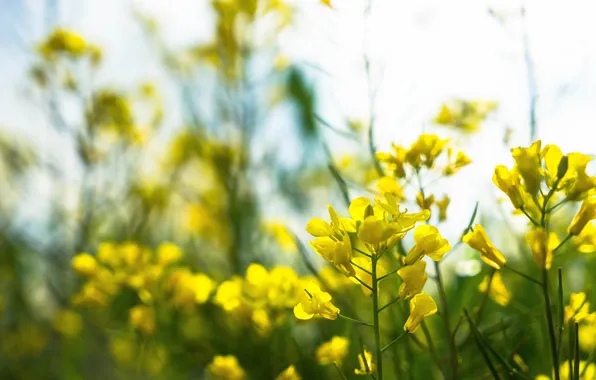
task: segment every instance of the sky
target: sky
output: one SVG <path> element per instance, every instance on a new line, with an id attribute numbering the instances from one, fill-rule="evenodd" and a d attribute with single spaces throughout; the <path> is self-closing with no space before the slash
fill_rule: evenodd
<path id="1" fill-rule="evenodd" d="M 488 204 L 501 195 L 490 181 L 496 164 L 511 165 L 510 147 L 529 144 L 529 101 L 527 69 L 523 40 L 526 32 L 536 78 L 538 133 L 544 144 L 556 143 L 564 150 L 596 154 L 593 123 L 596 118 L 596 44 L 593 40 L 596 30 L 594 2 L 573 0 L 564 2 L 547 1 L 425 0 L 411 2 L 392 0 L 373 0 L 368 17 L 364 13 L 368 0 L 332 0 L 333 10 L 314 0 L 290 0 L 296 8 L 296 23 L 280 35 L 278 41 L 281 51 L 291 59 L 323 70 L 306 69 L 319 92 L 319 114 L 334 125 L 341 125 L 345 118 L 368 119 L 370 112 L 363 56 L 367 56 L 371 64 L 371 84 L 377 94 L 373 110 L 376 128 L 375 138 L 378 150 L 388 149 L 393 141 L 409 145 L 422 130 L 449 135 L 474 161 L 474 165 L 462 171 L 455 182 L 442 183 L 437 191 L 452 194 L 452 207 L 462 211 L 458 222 L 445 227 L 448 235 L 457 236 L 477 201 Z M 159 20 L 167 46 L 180 48 L 199 40 L 208 42 L 212 21 L 208 0 L 0 0 L 0 131 L 21 134 L 38 147 L 41 155 L 54 155 L 67 166 L 72 164 L 72 152 L 57 150 L 61 139 L 48 125 L 39 106 L 39 100 L 28 91 L 25 80 L 35 44 L 54 26 L 61 25 L 77 30 L 88 39 L 104 47 L 107 55 L 96 81 L 126 88 L 146 79 L 165 84 L 168 124 L 175 125 L 181 120 L 175 97 L 157 58 L 131 13 L 135 8 Z M 452 98 L 497 100 L 501 105 L 477 134 L 463 137 L 431 125 L 430 120 L 442 102 Z M 511 146 L 502 143 L 506 127 L 512 130 Z M 338 154 L 351 148 L 338 140 L 333 147 Z M 523 5 L 526 17 L 520 16 Z"/>

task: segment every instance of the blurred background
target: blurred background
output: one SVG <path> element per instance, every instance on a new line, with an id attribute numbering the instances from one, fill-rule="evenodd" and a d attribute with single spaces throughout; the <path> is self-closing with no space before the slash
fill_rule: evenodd
<path id="1" fill-rule="evenodd" d="M 478 203 L 478 220 L 494 228 L 490 235 L 508 255 L 529 263 L 519 248 L 525 222 L 499 203 L 500 191 L 490 182 L 496 164 L 511 165 L 510 148 L 540 140 L 559 145 L 564 152 L 596 153 L 592 137 L 596 80 L 595 5 L 590 2 L 447 1 L 281 0 L 138 0 L 1 0 L 0 9 L 0 379 L 179 378 L 242 378 L 204 371 L 215 355 L 235 355 L 250 379 L 273 379 L 293 364 L 304 379 L 339 378 L 333 367 L 317 364 L 315 348 L 335 335 L 347 336 L 353 343 L 343 365 L 349 379 L 357 366 L 358 334 L 345 322 L 296 324 L 291 313 L 294 291 L 287 301 L 258 301 L 247 268 L 254 263 L 262 265 L 274 285 L 319 276 L 347 310 L 367 301 L 362 292 L 339 274 L 331 274 L 310 248 L 304 227 L 311 217 L 325 217 L 327 203 L 346 216 L 345 197 L 374 196 L 378 179 L 371 153 L 391 151 L 392 143 L 408 146 L 422 133 L 436 133 L 473 159 L 455 178 L 428 176 L 426 188 L 438 197 L 450 196 L 448 219 L 440 224 L 442 235 L 455 244 Z M 450 297 L 474 304 L 484 272 L 476 254 L 462 247 L 446 260 Z M 590 258 L 570 258 L 566 289 L 578 292 L 591 286 Z M 439 119 L 442 107 L 460 109 L 471 106 L 481 109 L 469 126 Z M 394 378 L 420 378 L 431 358 L 425 356 L 407 369 L 395 367 Z M 528 345 L 526 358 L 530 376 L 549 372 Z M 493 303 L 495 321 L 517 317 L 528 310 L 502 311 Z M 529 339 L 517 318 L 513 333 L 501 340 Z M 417 192 L 405 189 L 411 209 Z M 90 281 L 90 274 L 104 273 L 109 279 Z M 528 290 L 517 302 L 521 305 L 534 294 Z M 467 378 L 483 378 L 470 366 Z"/>

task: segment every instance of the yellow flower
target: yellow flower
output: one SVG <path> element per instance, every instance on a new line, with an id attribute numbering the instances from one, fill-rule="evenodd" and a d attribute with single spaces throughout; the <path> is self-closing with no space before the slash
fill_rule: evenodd
<path id="1" fill-rule="evenodd" d="M 592 380 L 596 379 L 596 364 L 589 362 L 580 360 L 579 365 L 579 371 L 584 374 L 578 378 L 581 380 Z M 569 373 L 569 366 L 575 366 L 573 362 L 566 361 L 560 365 L 560 380 L 571 380 L 576 377 L 572 378 Z"/>
<path id="2" fill-rule="evenodd" d="M 235 357 L 231 355 L 223 356 L 218 356 L 214 357 L 212 361 L 207 365 L 207 371 L 218 380 L 241 380 L 245 378 L 245 373 Z"/>
<path id="3" fill-rule="evenodd" d="M 491 276 L 488 275 L 483 278 L 483 280 L 479 286 L 479 291 L 483 293 L 487 292 L 489 289 L 489 297 L 502 306 L 506 306 L 509 302 L 511 298 L 511 294 L 506 287 L 502 279 L 500 272 L 494 272 L 491 281 Z M 490 285 L 490 291 L 489 288 L 489 283 Z"/>
<path id="4" fill-rule="evenodd" d="M 427 274 L 425 273 L 426 263 L 424 260 L 420 260 L 412 265 L 401 267 L 397 272 L 398 276 L 403 280 L 398 292 L 400 298 L 404 300 L 408 299 L 421 292 L 428 278 Z"/>
<path id="5" fill-rule="evenodd" d="M 571 293 L 570 298 L 569 305 L 565 306 L 565 314 L 564 318 L 566 323 L 573 319 L 574 322 L 580 322 L 585 319 L 589 315 L 589 311 L 590 303 L 586 299 L 586 294 L 582 292 L 577 293 Z"/>
<path id="6" fill-rule="evenodd" d="M 507 260 L 503 254 L 496 248 L 493 245 L 489 239 L 484 229 L 480 224 L 476 224 L 473 230 L 462 237 L 463 242 L 481 253 L 481 257 L 484 262 L 495 269 L 499 269 L 503 267 Z"/>
<path id="7" fill-rule="evenodd" d="M 291 365 L 287 368 L 276 377 L 276 380 L 301 380 L 302 378 L 296 370 L 294 366 L 292 365 Z"/>
<path id="8" fill-rule="evenodd" d="M 417 213 L 408 213 L 407 210 L 403 212 L 400 211 L 400 206 L 396 197 L 387 193 L 384 200 L 377 198 L 375 200 L 377 207 L 385 212 L 393 229 L 395 229 L 397 237 L 402 237 L 408 231 L 413 228 L 417 222 L 422 222 L 428 220 L 431 214 L 429 210 L 423 210 Z"/>
<path id="9" fill-rule="evenodd" d="M 377 184 L 377 188 L 380 193 L 384 194 L 389 193 L 400 199 L 404 199 L 403 189 L 402 188 L 394 177 L 385 176 L 380 178 Z"/>
<path id="10" fill-rule="evenodd" d="M 318 363 L 322 365 L 327 365 L 335 363 L 341 364 L 343 360 L 347 355 L 349 351 L 349 341 L 346 337 L 335 336 L 329 341 L 325 342 L 318 347 L 315 352 L 315 356 Z"/>
<path id="11" fill-rule="evenodd" d="M 129 310 L 129 321 L 132 326 L 147 335 L 151 335 L 155 332 L 156 328 L 155 316 L 153 309 L 149 306 L 139 305 L 134 307 Z"/>
<path id="12" fill-rule="evenodd" d="M 116 244 L 111 242 L 103 242 L 98 246 L 97 257 L 98 261 L 113 268 L 118 268 L 121 264 L 121 257 L 118 252 L 118 248 Z"/>
<path id="13" fill-rule="evenodd" d="M 56 28 L 47 38 L 39 48 L 40 52 L 45 58 L 50 60 L 55 58 L 57 54 L 67 54 L 74 58 L 82 56 L 86 51 L 87 44 L 83 38 L 78 34 L 63 28 Z"/>
<path id="14" fill-rule="evenodd" d="M 442 259 L 443 255 L 450 251 L 451 247 L 448 241 L 442 237 L 436 227 L 424 224 L 417 227 L 414 233 L 415 246 L 408 252 L 406 260 L 407 265 L 411 265 L 417 262 L 425 255 L 436 261 L 440 261 Z"/>
<path id="15" fill-rule="evenodd" d="M 372 215 L 365 218 L 358 230 L 358 238 L 364 242 L 373 245 L 377 245 L 388 242 L 387 241 L 399 232 L 385 219 L 378 219 L 376 216 Z"/>
<path id="16" fill-rule="evenodd" d="M 187 268 L 181 268 L 173 271 L 169 276 L 166 283 L 168 287 L 172 290 L 172 302 L 175 306 L 183 308 L 190 308 L 197 304 L 202 304 L 206 302 L 216 286 L 215 282 L 206 275 L 200 273 L 194 274 Z"/>
<path id="17" fill-rule="evenodd" d="M 590 197 L 583 201 L 578 212 L 574 217 L 568 229 L 568 232 L 573 235 L 579 235 L 587 224 L 590 221 L 596 218 L 596 197 Z"/>
<path id="18" fill-rule="evenodd" d="M 270 221 L 265 223 L 264 224 L 264 228 L 267 233 L 272 236 L 282 249 L 287 252 L 296 252 L 296 245 L 294 237 L 284 224 L 274 221 Z"/>
<path id="19" fill-rule="evenodd" d="M 532 252 L 534 261 L 539 268 L 546 269 L 550 269 L 552 264 L 553 256 L 553 251 L 558 245 L 560 242 L 555 232 L 551 232 L 547 234 L 545 230 L 540 228 L 536 228 L 529 231 L 526 236 L 526 240 Z"/>
<path id="20" fill-rule="evenodd" d="M 243 282 L 241 277 L 235 276 L 231 280 L 225 281 L 218 286 L 214 299 L 214 302 L 228 312 L 233 311 L 240 307 L 242 303 L 242 288 Z"/>
<path id="21" fill-rule="evenodd" d="M 466 154 L 461 151 L 457 153 L 454 163 L 452 160 L 452 155 L 453 153 L 450 147 L 447 152 L 448 160 L 447 164 L 442 171 L 445 176 L 450 176 L 454 174 L 458 171 L 465 166 L 469 165 L 472 161 Z"/>
<path id="22" fill-rule="evenodd" d="M 331 303 L 332 298 L 330 294 L 322 291 L 316 283 L 312 282 L 307 284 L 306 283 L 305 293 L 300 302 L 294 308 L 294 314 L 298 319 L 307 320 L 316 316 L 332 320 L 337 319 L 340 310 Z"/>
<path id="23" fill-rule="evenodd" d="M 559 167 L 563 156 L 562 152 L 558 146 L 551 144 L 544 146 L 542 154 L 544 158 L 545 168 L 545 179 L 548 187 L 552 189 L 554 185 L 557 181 L 559 176 Z M 569 169 L 569 167 L 563 177 L 559 179 L 559 183 L 558 188 L 564 187 L 571 174 Z"/>
<path id="24" fill-rule="evenodd" d="M 436 205 L 439 210 L 439 221 L 441 222 L 446 220 L 447 218 L 447 209 L 450 203 L 450 198 L 446 195 L 445 195 L 442 200 L 436 201 Z"/>
<path id="25" fill-rule="evenodd" d="M 158 259 L 160 265 L 165 266 L 179 261 L 182 257 L 182 252 L 179 247 L 172 243 L 163 243 L 158 246 L 157 251 Z"/>
<path id="26" fill-rule="evenodd" d="M 387 169 L 392 173 L 394 177 L 399 178 L 405 178 L 406 176 L 405 168 L 406 156 L 407 151 L 403 147 L 398 145 L 392 144 L 393 153 L 389 153 L 379 152 L 376 155 L 377 160 L 382 163 L 386 165 Z"/>
<path id="27" fill-rule="evenodd" d="M 570 153 L 568 156 L 569 163 L 568 164 L 569 167 L 567 172 L 566 179 L 567 179 L 564 184 L 567 199 L 572 200 L 580 200 L 584 198 L 588 195 L 593 194 L 596 187 L 596 177 L 587 176 L 586 169 L 587 165 L 592 159 L 591 157 L 578 153 Z"/>
<path id="28" fill-rule="evenodd" d="M 353 281 L 340 273 L 332 266 L 326 266 L 319 271 L 319 276 L 329 288 L 331 290 L 337 291 L 345 288 L 354 285 Z M 357 259 L 359 258 L 354 258 L 353 261 Z"/>
<path id="29" fill-rule="evenodd" d="M 375 369 L 375 364 L 372 359 L 372 353 L 364 348 L 363 347 L 364 355 L 361 352 L 358 356 L 359 366 L 360 367 L 354 370 L 355 375 L 370 375 L 374 373 Z"/>
<path id="30" fill-rule="evenodd" d="M 328 208 L 331 220 L 329 224 L 321 219 L 317 218 L 311 219 L 306 228 L 307 232 L 316 238 L 309 243 L 316 252 L 326 260 L 334 265 L 343 273 L 347 276 L 354 276 L 354 269 L 350 263 L 352 256 L 352 251 L 351 242 L 346 229 L 346 221 L 341 220 L 330 204 Z"/>
<path id="31" fill-rule="evenodd" d="M 110 340 L 110 351 L 112 355 L 118 363 L 132 363 L 135 358 L 135 346 L 133 342 L 129 339 L 121 338 L 114 338 Z"/>
<path id="32" fill-rule="evenodd" d="M 493 177 L 493 183 L 510 198 L 513 206 L 518 209 L 524 206 L 524 199 L 522 193 L 521 183 L 518 170 L 515 168 L 510 171 L 503 165 L 498 165 L 495 169 Z"/>
<path id="33" fill-rule="evenodd" d="M 264 336 L 270 332 L 272 326 L 271 321 L 269 315 L 267 311 L 263 309 L 257 309 L 253 310 L 251 319 L 254 326 L 259 333 Z"/>
<path id="34" fill-rule="evenodd" d="M 414 296 L 410 301 L 410 314 L 404 326 L 404 330 L 410 333 L 414 333 L 424 318 L 431 316 L 437 312 L 437 306 L 433 299 L 429 295 L 425 293 L 419 293 Z"/>
<path id="35" fill-rule="evenodd" d="M 454 99 L 442 105 L 438 114 L 434 119 L 435 123 L 456 128 L 465 132 L 472 132 L 476 131 L 487 114 L 497 108 L 498 103 L 493 101 L 485 101 L 477 100 L 473 101 Z"/>
<path id="36" fill-rule="evenodd" d="M 417 194 L 416 201 L 418 206 L 423 210 L 430 210 L 431 206 L 435 203 L 435 200 L 434 195 L 431 194 L 426 197 L 425 198 L 421 192 Z"/>
<path id="37" fill-rule="evenodd" d="M 296 272 L 292 268 L 286 267 L 276 267 L 270 272 L 269 279 L 269 286 L 267 294 L 269 304 L 274 307 L 285 308 L 291 308 L 299 301 L 303 291 L 300 280 Z M 339 275 L 345 282 L 350 280 L 344 276 Z M 333 268 L 328 268 L 330 269 L 337 273 Z"/>
<path id="38" fill-rule="evenodd" d="M 524 148 L 518 147 L 511 150 L 517 168 L 524 181 L 525 188 L 530 194 L 535 195 L 538 191 L 540 187 L 541 151 L 541 141 L 537 140 L 528 148 Z"/>
<path id="39" fill-rule="evenodd" d="M 584 323 L 579 328 L 579 340 L 580 348 L 585 352 L 592 352 L 596 347 L 596 313 L 592 313 L 584 318 Z"/>
<path id="40" fill-rule="evenodd" d="M 78 275 L 89 277 L 93 276 L 97 273 L 98 269 L 97 261 L 94 257 L 87 253 L 81 253 L 72 258 L 72 266 L 75 271 Z"/>
<path id="41" fill-rule="evenodd" d="M 425 166 L 429 168 L 433 167 L 436 157 L 441 154 L 441 153 L 447 144 L 449 140 L 445 139 L 445 140 L 440 139 L 437 135 L 431 134 L 423 134 L 419 136 L 418 140 L 411 145 L 405 156 L 406 161 L 414 168 L 420 168 L 421 166 Z"/>
<path id="42" fill-rule="evenodd" d="M 83 325 L 83 321 L 81 316 L 77 313 L 71 310 L 65 309 L 56 313 L 53 319 L 52 324 L 53 328 L 61 334 L 65 336 L 72 337 L 78 335 L 81 330 Z"/>
<path id="43" fill-rule="evenodd" d="M 576 246 L 578 251 L 582 253 L 589 253 L 596 252 L 596 227 L 592 221 L 584 227 L 579 235 L 573 237 L 573 241 Z"/>

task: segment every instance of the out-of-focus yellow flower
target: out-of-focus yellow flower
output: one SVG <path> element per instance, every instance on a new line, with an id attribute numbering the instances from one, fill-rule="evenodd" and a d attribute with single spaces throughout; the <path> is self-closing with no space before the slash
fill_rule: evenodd
<path id="1" fill-rule="evenodd" d="M 320 0 L 320 2 L 330 8 L 333 8 L 332 3 L 331 5 L 331 0 Z"/>
<path id="2" fill-rule="evenodd" d="M 67 54 L 73 58 L 77 58 L 83 55 L 86 51 L 87 45 L 84 39 L 78 34 L 72 31 L 60 27 L 55 29 L 39 47 L 40 53 L 47 59 L 54 59 L 59 54 Z"/>
<path id="3" fill-rule="evenodd" d="M 392 144 L 393 153 L 377 152 L 376 157 L 377 160 L 386 166 L 388 170 L 392 173 L 394 177 L 399 178 L 405 178 L 406 176 L 405 168 L 406 158 L 406 154 L 407 150 L 401 146 Z"/>
<path id="4" fill-rule="evenodd" d="M 575 235 L 579 235 L 587 224 L 587 223 L 596 218 L 596 197 L 590 197 L 583 201 L 578 212 L 574 217 L 568 229 L 568 233 Z"/>
<path id="5" fill-rule="evenodd" d="M 194 274 L 187 268 L 174 269 L 167 278 L 166 283 L 166 288 L 172 292 L 171 300 L 173 304 L 178 307 L 186 308 L 190 308 L 197 304 L 202 304 L 206 302 L 216 286 L 215 282 L 206 275 L 201 273 Z"/>
<path id="6" fill-rule="evenodd" d="M 579 326 L 579 342 L 581 350 L 585 352 L 592 352 L 596 347 L 596 313 L 592 313 L 584 318 L 584 323 Z"/>
<path id="7" fill-rule="evenodd" d="M 271 306 L 279 308 L 291 308 L 299 301 L 303 291 L 300 280 L 296 272 L 292 268 L 279 266 L 272 269 L 269 275 L 269 284 L 267 294 L 268 301 Z M 341 276 L 338 272 L 338 277 L 341 277 L 345 281 L 350 281 L 345 276 Z M 332 270 L 334 268 L 327 267 Z"/>
<path id="8" fill-rule="evenodd" d="M 80 332 L 83 326 L 83 321 L 81 315 L 73 311 L 68 309 L 64 309 L 57 312 L 52 321 L 53 328 L 61 334 L 65 336 L 70 337 L 77 336 Z"/>
<path id="9" fill-rule="evenodd" d="M 529 368 L 520 355 L 516 353 L 517 354 L 514 354 L 512 358 L 515 363 L 522 371 L 523 372 L 528 372 L 529 370 Z"/>
<path id="10" fill-rule="evenodd" d="M 445 221 L 447 218 L 447 209 L 450 203 L 450 199 L 447 195 L 443 195 L 445 196 L 440 200 L 436 202 L 436 205 L 439 210 L 439 222 Z"/>
<path id="11" fill-rule="evenodd" d="M 424 260 L 420 260 L 412 265 L 404 266 L 397 271 L 398 276 L 402 279 L 402 283 L 400 286 L 398 293 L 400 298 L 404 300 L 408 299 L 421 292 L 428 278 L 427 274 L 425 273 L 426 267 L 426 263 Z"/>
<path id="12" fill-rule="evenodd" d="M 334 268 L 330 266 L 326 266 L 319 271 L 319 275 L 330 290 L 337 291 L 354 285 L 354 282 L 345 276 L 340 273 Z M 358 258 L 354 258 L 354 260 Z"/>
<path id="13" fill-rule="evenodd" d="M 437 306 L 433 299 L 429 295 L 425 293 L 419 293 L 414 296 L 410 301 L 410 314 L 404 326 L 404 330 L 410 333 L 414 333 L 422 321 L 427 317 L 431 316 L 437 312 Z"/>
<path id="14" fill-rule="evenodd" d="M 218 286 L 214 299 L 214 302 L 220 306 L 227 311 L 232 311 L 236 309 L 241 305 L 242 301 L 242 286 L 243 282 L 241 277 L 235 276 L 231 280 L 225 281 Z"/>
<path id="15" fill-rule="evenodd" d="M 511 150 L 517 168 L 524 181 L 525 188 L 530 194 L 535 195 L 538 191 L 540 187 L 541 153 L 541 141 L 537 140 L 528 148 L 517 147 Z"/>
<path id="16" fill-rule="evenodd" d="M 255 304 L 259 306 L 267 302 L 267 297 L 270 285 L 270 276 L 268 270 L 261 265 L 256 263 L 253 263 L 248 266 L 243 287 L 243 292 L 246 297 Z"/>
<path id="17" fill-rule="evenodd" d="M 279 222 L 273 221 L 268 222 L 264 223 L 263 227 L 268 234 L 272 236 L 282 249 L 287 252 L 296 252 L 296 243 L 292 234 L 284 224 Z"/>
<path id="18" fill-rule="evenodd" d="M 323 343 L 318 347 L 315 352 L 315 356 L 318 363 L 322 365 L 329 365 L 335 363 L 341 364 L 343 360 L 347 355 L 349 351 L 349 339 L 342 337 L 338 336 L 334 336 L 331 340 Z"/>
<path id="19" fill-rule="evenodd" d="M 380 193 L 384 194 L 389 193 L 400 199 L 404 199 L 403 189 L 402 188 L 394 177 L 385 176 L 380 178 L 377 184 L 377 188 Z"/>
<path id="20" fill-rule="evenodd" d="M 251 319 L 254 326 L 259 333 L 264 336 L 268 335 L 271 330 L 272 324 L 268 312 L 264 309 L 257 309 L 252 312 Z"/>
<path id="21" fill-rule="evenodd" d="M 416 200 L 418 206 L 423 210 L 430 210 L 431 206 L 435 203 L 435 199 L 434 195 L 431 194 L 425 197 L 420 191 L 417 195 Z"/>
<path id="22" fill-rule="evenodd" d="M 463 242 L 481 253 L 481 259 L 487 264 L 495 269 L 499 269 L 503 267 L 507 260 L 505 256 L 496 248 L 493 245 L 489 239 L 484 229 L 480 224 L 476 224 L 472 230 L 462 237 Z"/>
<path id="23" fill-rule="evenodd" d="M 579 235 L 573 237 L 573 242 L 576 246 L 578 251 L 582 253 L 589 253 L 596 252 L 596 227 L 593 222 L 591 222 L 586 224 L 582 230 Z"/>
<path id="24" fill-rule="evenodd" d="M 449 141 L 448 139 L 442 140 L 437 135 L 431 134 L 422 134 L 411 146 L 405 156 L 406 161 L 414 168 L 419 168 L 424 165 L 428 168 L 432 168 L 435 160 L 442 152 Z"/>
<path id="25" fill-rule="evenodd" d="M 473 101 L 465 100 L 455 99 L 443 104 L 442 104 L 438 114 L 434 117 L 434 122 L 438 124 L 448 126 L 467 132 L 473 132 L 479 129 L 481 122 L 486 118 L 487 114 L 497 108 L 498 103 L 494 101 L 487 101 L 477 100 Z"/>
<path id="26" fill-rule="evenodd" d="M 129 310 L 129 321 L 132 326 L 147 335 L 152 335 L 156 330 L 156 326 L 155 317 L 153 309 L 149 306 L 143 305 L 137 305 Z"/>
<path id="27" fill-rule="evenodd" d="M 578 153 L 570 153 L 568 156 L 569 163 L 568 164 L 569 167 L 567 173 L 568 180 L 564 183 L 565 189 L 565 194 L 568 199 L 574 201 L 584 199 L 586 196 L 594 194 L 594 190 L 596 190 L 596 177 L 590 176 L 586 173 L 587 164 L 593 159 L 591 157 Z"/>
<path id="28" fill-rule="evenodd" d="M 496 168 L 492 179 L 494 184 L 509 197 L 514 208 L 518 209 L 524 206 L 524 200 L 522 192 L 520 176 L 518 171 L 515 167 L 511 171 L 502 165 L 498 165 Z"/>
<path id="29" fill-rule="evenodd" d="M 115 268 L 121 265 L 121 258 L 117 250 L 117 244 L 110 242 L 103 242 L 98 246 L 97 257 L 98 261 L 113 268 Z"/>
<path id="30" fill-rule="evenodd" d="M 113 357 L 120 363 L 124 363 L 128 364 L 133 362 L 135 358 L 135 353 L 136 349 L 133 341 L 129 339 L 118 337 L 110 339 L 110 351 Z"/>
<path id="31" fill-rule="evenodd" d="M 453 151 L 449 147 L 447 152 L 448 161 L 447 165 L 443 168 L 443 174 L 446 176 L 450 176 L 454 174 L 464 167 L 472 163 L 472 161 L 466 154 L 462 152 L 458 152 L 456 156 L 455 161 L 452 161 L 452 157 Z"/>
<path id="32" fill-rule="evenodd" d="M 91 283 L 86 283 L 82 288 L 77 294 L 73 296 L 72 301 L 73 305 L 78 306 L 106 306 L 108 303 L 108 298 L 106 294 L 98 288 L 95 284 Z"/>
<path id="33" fill-rule="evenodd" d="M 553 256 L 553 250 L 559 245 L 560 241 L 555 232 L 547 233 L 543 228 L 534 228 L 527 233 L 526 240 L 532 252 L 534 261 L 539 268 L 546 269 L 550 269 L 552 264 Z"/>
<path id="34" fill-rule="evenodd" d="M 305 230 L 316 238 L 309 243 L 314 250 L 326 260 L 334 265 L 343 273 L 347 276 L 354 276 L 354 269 L 350 263 L 352 256 L 352 251 L 351 242 L 345 226 L 331 205 L 328 208 L 331 220 L 330 224 L 321 219 L 315 218 L 310 220 Z"/>
<path id="35" fill-rule="evenodd" d="M 157 250 L 158 260 L 160 265 L 166 266 L 179 261 L 183 257 L 182 251 L 179 247 L 172 243 L 167 242 L 159 245 Z"/>
<path id="36" fill-rule="evenodd" d="M 290 365 L 290 366 L 280 373 L 276 378 L 276 380 L 302 380 L 302 378 L 297 371 L 293 365 Z"/>
<path id="37" fill-rule="evenodd" d="M 321 317 L 327 319 L 333 320 L 337 319 L 340 310 L 331 303 L 332 298 L 330 294 L 322 291 L 316 283 L 313 282 L 306 284 L 305 293 L 301 301 L 294 308 L 294 314 L 298 319 L 307 320 L 315 317 Z"/>
<path id="38" fill-rule="evenodd" d="M 483 278 L 483 280 L 479 286 L 479 292 L 486 293 L 488 289 L 490 298 L 502 306 L 506 306 L 511 299 L 511 294 L 503 282 L 501 274 L 498 271 L 493 273 L 492 278 L 488 275 Z"/>
<path id="39" fill-rule="evenodd" d="M 354 370 L 355 375 L 370 375 L 375 372 L 376 366 L 373 362 L 373 358 L 372 353 L 363 346 L 363 354 L 361 353 L 358 355 L 359 367 Z"/>
<path id="40" fill-rule="evenodd" d="M 221 356 L 217 355 L 213 359 L 207 367 L 208 372 L 218 380 L 243 380 L 246 376 L 244 371 L 240 365 L 236 357 L 231 355 Z"/>
<path id="41" fill-rule="evenodd" d="M 291 63 L 288 57 L 282 54 L 277 54 L 274 58 L 273 63 L 273 67 L 275 71 L 282 71 L 289 67 Z"/>
<path id="42" fill-rule="evenodd" d="M 75 271 L 78 275 L 89 277 L 93 276 L 97 273 L 98 267 L 96 259 L 91 255 L 87 253 L 81 253 L 77 255 L 72 259 L 72 266 Z"/>
<path id="43" fill-rule="evenodd" d="M 452 248 L 448 241 L 441 236 L 437 228 L 424 223 L 423 225 L 418 226 L 414 232 L 414 238 L 415 244 L 406 256 L 406 261 L 407 265 L 411 265 L 417 262 L 425 255 L 436 261 L 440 261 L 444 255 Z"/>
<path id="44" fill-rule="evenodd" d="M 589 311 L 590 303 L 586 299 L 586 295 L 583 291 L 578 293 L 571 293 L 570 298 L 569 305 L 565 305 L 565 314 L 564 318 L 566 323 L 572 320 L 575 322 L 580 322 L 585 319 L 589 315 Z"/>
<path id="45" fill-rule="evenodd" d="M 596 379 L 596 364 L 589 362 L 580 360 L 579 364 L 579 368 L 580 374 L 582 373 L 584 374 L 578 378 L 581 380 L 592 380 Z M 573 362 L 566 361 L 560 365 L 560 380 L 571 380 L 576 377 L 572 378 L 569 373 L 569 368 L 574 366 Z"/>

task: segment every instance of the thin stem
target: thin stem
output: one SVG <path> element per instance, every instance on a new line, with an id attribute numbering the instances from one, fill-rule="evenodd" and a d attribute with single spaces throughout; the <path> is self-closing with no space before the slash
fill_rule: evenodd
<path id="1" fill-rule="evenodd" d="M 383 380 L 382 353 L 380 333 L 379 314 L 378 286 L 377 269 L 377 257 L 376 255 L 372 257 L 372 291 L 373 313 L 373 322 L 374 336 L 376 352 L 376 359 L 378 378 L 379 380 Z"/>
<path id="2" fill-rule="evenodd" d="M 564 321 L 563 293 L 562 268 L 558 268 L 558 322 L 557 326 L 558 336 L 557 343 L 558 341 L 557 352 L 557 360 L 559 363 L 562 349 L 562 340 Z"/>
<path id="3" fill-rule="evenodd" d="M 372 272 L 357 264 L 353 261 L 350 261 L 351 264 L 357 268 L 370 275 L 372 275 Z"/>
<path id="4" fill-rule="evenodd" d="M 369 290 L 374 292 L 374 288 L 370 286 L 364 282 L 356 276 L 351 276 L 355 279 L 363 286 Z M 374 274 L 374 269 L 373 272 Z"/>
<path id="5" fill-rule="evenodd" d="M 578 322 L 575 322 L 575 345 L 574 366 L 574 375 L 573 379 L 575 380 L 579 380 L 580 378 L 580 372 L 579 368 L 580 364 L 579 338 L 579 326 Z M 587 366 L 588 364 L 589 363 L 584 364 Z"/>
<path id="6" fill-rule="evenodd" d="M 422 329 L 424 334 L 427 341 L 428 347 L 432 358 L 440 372 L 444 375 L 442 376 L 446 378 L 446 377 L 442 368 L 437 354 L 429 331 L 424 320 L 423 320 L 421 324 Z"/>
<path id="7" fill-rule="evenodd" d="M 487 351 L 482 343 L 477 330 L 466 308 L 464 310 L 465 315 L 470 325 L 470 329 L 472 330 L 472 334 L 474 338 L 478 348 L 492 375 L 495 380 L 500 380 L 500 377 L 490 358 Z"/>
<path id="8" fill-rule="evenodd" d="M 398 297 L 396 297 L 387 304 L 378 309 L 378 313 L 379 313 L 383 310 L 392 305 L 396 302 L 400 300 L 400 298 Z"/>
<path id="9" fill-rule="evenodd" d="M 444 323 L 446 339 L 449 344 L 450 352 L 450 356 L 452 375 L 452 379 L 457 379 L 457 370 L 458 364 L 457 353 L 455 343 L 452 336 L 449 318 L 449 314 L 446 294 L 445 291 L 440 270 L 439 262 L 434 262 L 439 293 L 442 310 L 442 318 Z"/>
<path id="10" fill-rule="evenodd" d="M 545 304 L 546 314 L 548 329 L 550 344 L 552 358 L 552 362 L 555 380 L 560 380 L 557 346 L 555 335 L 554 326 L 553 313 L 552 315 L 551 305 L 548 282 L 548 270 L 544 268 L 543 273 L 543 280 L 542 287 Z"/>
<path id="11" fill-rule="evenodd" d="M 338 362 L 334 362 L 333 364 L 341 378 L 344 380 L 347 380 L 346 376 L 343 373 L 337 363 Z"/>
<path id="12" fill-rule="evenodd" d="M 394 274 L 396 274 L 399 269 L 400 268 L 396 269 L 380 277 L 379 278 L 378 280 L 379 282 L 390 276 Z"/>
<path id="13" fill-rule="evenodd" d="M 548 214 L 555 210 L 560 206 L 566 203 L 569 200 L 566 198 L 564 199 L 558 203 L 551 207 L 546 210 Z"/>
<path id="14" fill-rule="evenodd" d="M 522 212 L 535 226 L 539 226 L 540 224 L 529 215 L 522 206 L 521 208 L 520 206 L 520 211 L 522 211 Z"/>
<path id="15" fill-rule="evenodd" d="M 383 352 L 387 350 L 389 348 L 400 339 L 405 336 L 406 336 L 407 332 L 405 331 L 397 337 L 392 341 L 384 347 L 382 348 L 381 352 Z"/>
<path id="16" fill-rule="evenodd" d="M 530 276 L 523 273 L 506 264 L 503 267 L 532 282 L 538 285 L 542 286 L 543 284 L 539 281 L 535 279 Z"/>
<path id="17" fill-rule="evenodd" d="M 569 234 L 558 244 L 559 245 L 552 250 L 553 254 L 560 248 L 570 239 L 571 239 L 573 235 Z"/>
<path id="18" fill-rule="evenodd" d="M 339 317 L 343 319 L 354 323 L 359 324 L 370 327 L 374 326 L 371 323 L 359 320 L 346 316 L 342 314 L 338 314 Z"/>
<path id="19" fill-rule="evenodd" d="M 352 249 L 366 256 L 367 257 L 372 259 L 372 255 L 361 250 L 353 247 Z"/>

